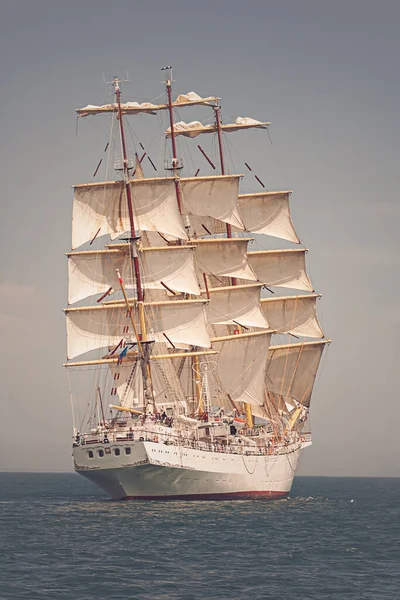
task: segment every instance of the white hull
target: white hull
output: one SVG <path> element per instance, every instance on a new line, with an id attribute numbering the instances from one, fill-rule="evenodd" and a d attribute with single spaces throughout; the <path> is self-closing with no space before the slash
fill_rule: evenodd
<path id="1" fill-rule="evenodd" d="M 291 444 L 278 454 L 239 454 L 226 452 L 206 451 L 198 449 L 147 441 L 139 442 L 83 445 L 74 448 L 73 454 L 76 471 L 95 483 L 114 499 L 207 499 L 240 498 L 254 496 L 264 496 L 270 498 L 283 498 L 287 496 L 291 488 L 302 446 L 301 442 Z M 130 454 L 126 454 L 126 448 L 130 448 Z"/>

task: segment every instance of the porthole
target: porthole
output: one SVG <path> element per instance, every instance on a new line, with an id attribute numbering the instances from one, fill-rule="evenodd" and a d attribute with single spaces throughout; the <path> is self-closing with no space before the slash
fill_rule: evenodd
<path id="1" fill-rule="evenodd" d="M 114 450 L 114 454 L 117 456 L 121 455 L 120 454 L 120 450 L 119 448 L 115 448 Z"/>
<path id="2" fill-rule="evenodd" d="M 91 450 L 87 452 L 88 458 L 92 458 L 94 457 L 93 450 L 92 452 Z"/>
<path id="3" fill-rule="evenodd" d="M 101 457 L 105 456 L 104 455 L 104 452 L 101 448 L 98 452 L 98 456 Z"/>
<path id="4" fill-rule="evenodd" d="M 125 450 L 125 454 L 127 455 L 131 454 L 131 449 L 130 447 L 126 447 Z"/>

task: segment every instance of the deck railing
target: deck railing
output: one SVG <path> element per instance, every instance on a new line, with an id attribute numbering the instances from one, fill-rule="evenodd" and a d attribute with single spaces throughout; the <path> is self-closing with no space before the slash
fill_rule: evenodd
<path id="1" fill-rule="evenodd" d="M 79 435 L 74 438 L 74 446 L 88 446 L 98 444 L 110 445 L 108 444 L 132 443 L 140 441 L 144 441 L 204 451 L 232 454 L 260 455 L 277 454 L 284 454 L 293 451 L 293 446 L 298 444 L 302 441 L 310 441 L 305 438 L 311 438 L 310 434 L 299 436 L 297 433 L 284 436 L 279 440 L 266 440 L 264 445 L 256 445 L 247 444 L 239 437 L 235 438 L 237 442 L 225 442 L 225 440 L 204 441 L 191 439 L 181 435 L 175 435 L 171 433 L 158 433 L 153 430 L 139 430 L 135 429 L 134 431 L 106 431 L 101 434 L 92 435 L 88 434 Z"/>

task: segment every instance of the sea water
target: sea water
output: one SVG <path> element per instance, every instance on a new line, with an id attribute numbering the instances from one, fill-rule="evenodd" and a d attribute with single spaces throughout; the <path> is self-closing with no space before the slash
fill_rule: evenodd
<path id="1" fill-rule="evenodd" d="M 165 502 L 111 501 L 84 478 L 74 474 L 24 474 L 2 473 L 0 479 L 0 599 L 5 600 L 125 600 L 132 599 L 155 600 L 240 600 L 276 599 L 282 600 L 367 599 L 376 600 L 400 600 L 400 479 L 328 478 L 297 477 L 288 500 L 275 501 Z"/>

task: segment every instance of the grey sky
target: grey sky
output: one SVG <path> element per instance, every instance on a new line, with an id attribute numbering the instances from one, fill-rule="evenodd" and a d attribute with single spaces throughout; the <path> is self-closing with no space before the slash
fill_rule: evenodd
<path id="1" fill-rule="evenodd" d="M 396 2 L 300 0 L 258 1 L 219 0 L 151 2 L 89 0 L 79 2 L 2 0 L 0 21 L 1 123 L 0 175 L 2 184 L 1 205 L 0 324 L 1 334 L 0 469 L 70 470 L 71 418 L 66 374 L 61 366 L 65 353 L 65 335 L 62 309 L 66 301 L 66 266 L 64 252 L 70 249 L 71 184 L 90 180 L 104 147 L 104 125 L 81 124 L 76 138 L 74 109 L 89 103 L 100 104 L 108 100 L 109 90 L 102 82 L 103 75 L 123 74 L 128 68 L 131 81 L 123 90 L 130 99 L 150 99 L 163 92 L 160 69 L 165 63 L 174 65 L 175 92 L 221 95 L 224 115 L 253 117 L 271 121 L 272 151 L 266 136 L 245 137 L 243 152 L 238 137 L 233 142 L 270 189 L 293 189 L 292 212 L 302 242 L 309 248 L 308 271 L 317 291 L 324 295 L 318 306 L 325 333 L 335 341 L 326 352 L 311 408 L 314 445 L 304 453 L 300 474 L 399 476 L 397 434 L 399 416 L 396 361 L 398 332 L 399 260 L 399 106 L 400 4 Z"/>

